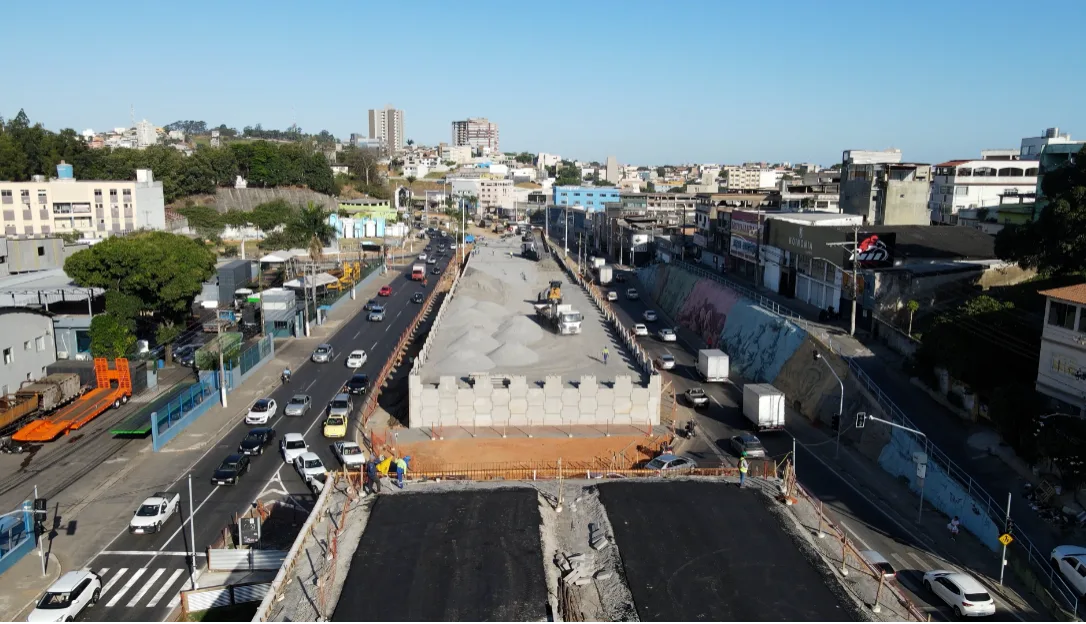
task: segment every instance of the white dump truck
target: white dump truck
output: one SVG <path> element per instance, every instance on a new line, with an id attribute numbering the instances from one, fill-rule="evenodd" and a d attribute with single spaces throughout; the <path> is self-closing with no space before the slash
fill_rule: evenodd
<path id="1" fill-rule="evenodd" d="M 583 315 L 569 304 L 552 303 L 536 304 L 537 314 L 543 323 L 550 327 L 557 333 L 561 335 L 573 335 L 581 333 Z"/>
<path id="2" fill-rule="evenodd" d="M 774 431 L 783 430 L 785 426 L 785 397 L 784 393 L 768 383 L 759 384 L 745 384 L 743 388 L 743 399 L 742 410 L 744 415 L 755 427 L 757 431 Z"/>
<path id="3" fill-rule="evenodd" d="M 705 382 L 727 382 L 729 373 L 729 355 L 718 349 L 703 349 L 698 352 L 697 370 Z"/>

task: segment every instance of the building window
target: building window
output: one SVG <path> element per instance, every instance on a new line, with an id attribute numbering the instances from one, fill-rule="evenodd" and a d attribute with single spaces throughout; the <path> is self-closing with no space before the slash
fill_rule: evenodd
<path id="1" fill-rule="evenodd" d="M 37 190 L 38 205 L 43 205 L 47 204 L 47 194 L 46 190 Z"/>
<path id="2" fill-rule="evenodd" d="M 103 192 L 102 189 L 95 189 L 94 192 L 94 196 L 96 201 L 102 201 Z"/>
<path id="3" fill-rule="evenodd" d="M 1077 306 L 1051 301 L 1049 305 L 1049 311 L 1048 324 L 1068 329 L 1074 329 L 1076 318 Z"/>
<path id="4" fill-rule="evenodd" d="M 13 349 L 9 347 L 3 350 L 3 360 L 5 365 L 9 365 L 12 364 L 14 359 L 13 354 Z"/>
<path id="5" fill-rule="evenodd" d="M 7 204 L 12 204 L 13 200 L 12 191 L 10 190 L 0 190 L 0 203 Z"/>
<path id="6" fill-rule="evenodd" d="M 24 342 L 24 351 L 29 351 L 31 348 L 31 341 L 28 340 Z"/>
<path id="7" fill-rule="evenodd" d="M 28 189 L 22 189 L 20 193 L 22 203 L 26 204 L 30 204 L 30 193 Z"/>
<path id="8" fill-rule="evenodd" d="M 110 200 L 112 203 L 117 203 L 118 199 L 117 189 L 111 189 L 109 190 Z"/>
<path id="9" fill-rule="evenodd" d="M 40 336 L 36 338 L 36 351 L 40 352 L 44 351 L 46 347 L 46 340 L 45 336 Z"/>

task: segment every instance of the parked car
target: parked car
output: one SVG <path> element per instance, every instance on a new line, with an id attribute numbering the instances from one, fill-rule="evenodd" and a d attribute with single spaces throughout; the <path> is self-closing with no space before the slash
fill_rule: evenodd
<path id="1" fill-rule="evenodd" d="M 1062 545 L 1053 549 L 1051 553 L 1051 561 L 1053 568 L 1057 569 L 1064 577 L 1073 590 L 1077 591 L 1079 595 L 1086 595 L 1086 548 L 1080 546 Z"/>
<path id="2" fill-rule="evenodd" d="M 365 454 L 362 449 L 357 443 L 348 441 L 336 442 L 333 446 L 333 450 L 337 458 L 344 467 L 348 469 L 359 469 L 366 461 Z"/>
<path id="3" fill-rule="evenodd" d="M 368 311 L 372 309 L 373 306 L 379 305 L 378 301 L 375 299 L 372 299 L 368 300 L 364 307 L 364 310 Z"/>
<path id="4" fill-rule="evenodd" d="M 335 357 L 333 345 L 326 343 L 322 343 L 317 346 L 311 356 L 311 360 L 315 363 L 326 363 L 331 361 Z"/>
<path id="5" fill-rule="evenodd" d="M 345 386 L 349 394 L 363 394 L 367 391 L 369 383 L 368 375 L 363 373 L 356 373 L 348 380 Z"/>
<path id="6" fill-rule="evenodd" d="M 383 297 L 387 297 L 392 295 L 392 289 L 391 285 L 384 285 L 379 291 L 378 295 Z"/>
<path id="7" fill-rule="evenodd" d="M 245 419 L 245 423 L 249 425 L 263 425 L 268 423 L 270 419 L 274 417 L 277 411 L 277 406 L 275 400 L 270 398 L 262 398 L 253 403 L 246 415 Z"/>
<path id="8" fill-rule="evenodd" d="M 661 341 L 666 342 L 677 342 L 677 336 L 674 330 L 669 328 L 661 328 L 658 332 L 658 336 Z"/>
<path id="9" fill-rule="evenodd" d="M 239 445 L 238 451 L 244 455 L 262 455 L 265 448 L 275 439 L 276 433 L 273 428 L 266 428 L 251 429 Z"/>
<path id="10" fill-rule="evenodd" d="M 975 579 L 967 574 L 944 570 L 933 570 L 924 574 L 923 583 L 926 589 L 933 593 L 945 603 L 951 607 L 956 617 L 971 616 L 971 617 L 993 615 L 995 611 L 995 602 L 984 586 Z"/>
<path id="11" fill-rule="evenodd" d="M 672 472 L 687 471 L 696 467 L 696 464 L 692 458 L 678 456 L 671 454 L 663 454 L 648 462 L 645 467 L 648 469 L 672 473 Z"/>
<path id="12" fill-rule="evenodd" d="M 649 332 L 647 326 L 641 323 L 636 323 L 633 328 L 634 334 L 637 336 L 648 336 Z"/>
<path id="13" fill-rule="evenodd" d="M 295 458 L 309 451 L 308 446 L 304 439 L 303 435 L 299 433 L 286 433 L 280 443 L 280 450 L 285 463 L 293 463 Z"/>
<path id="14" fill-rule="evenodd" d="M 215 471 L 212 476 L 211 481 L 212 485 L 234 485 L 248 470 L 250 466 L 250 459 L 245 455 L 236 453 L 228 456 Z"/>
<path id="15" fill-rule="evenodd" d="M 370 311 L 367 317 L 369 321 L 378 322 L 382 322 L 385 318 L 385 310 L 384 306 L 374 306 Z"/>
<path id="16" fill-rule="evenodd" d="M 698 387 L 687 389 L 684 395 L 689 405 L 696 407 L 702 407 L 708 405 L 709 401 L 709 397 L 702 388 Z"/>
<path id="17" fill-rule="evenodd" d="M 129 524 L 129 534 L 157 533 L 168 519 L 173 515 L 179 513 L 180 494 L 175 492 L 159 492 L 144 500 L 134 514 Z"/>
<path id="18" fill-rule="evenodd" d="M 632 300 L 639 300 L 639 294 L 636 289 L 630 288 L 626 292 L 627 299 Z"/>
<path id="19" fill-rule="evenodd" d="M 285 416 L 306 416 L 312 407 L 312 400 L 309 395 L 301 394 L 297 394 L 292 397 L 285 407 L 284 412 Z"/>
<path id="20" fill-rule="evenodd" d="M 607 291 L 606 297 L 608 301 L 617 301 L 618 299 L 618 294 L 614 291 Z"/>
<path id="21" fill-rule="evenodd" d="M 420 304 L 424 302 L 425 298 L 424 294 L 421 292 L 416 292 L 412 294 L 411 301 L 416 304 Z"/>
<path id="22" fill-rule="evenodd" d="M 360 350 L 355 350 L 350 353 L 346 360 L 346 366 L 349 368 L 356 369 L 361 367 L 367 362 L 367 355 L 364 350 L 358 349 Z"/>
<path id="23" fill-rule="evenodd" d="M 319 456 L 315 453 L 311 452 L 306 452 L 295 458 L 293 463 L 296 470 L 305 481 L 314 476 L 327 474 L 327 470 Z"/>
<path id="24" fill-rule="evenodd" d="M 657 361 L 658 367 L 663 370 L 670 370 L 674 369 L 675 365 L 675 360 L 673 356 L 669 354 L 662 354 Z"/>
<path id="25" fill-rule="evenodd" d="M 644 320 L 648 322 L 655 322 L 657 319 L 657 315 L 655 311 L 651 310 L 645 310 L 642 315 Z"/>
<path id="26" fill-rule="evenodd" d="M 191 368 L 195 362 L 196 352 L 199 348 L 199 345 L 194 345 L 190 344 L 177 347 L 173 349 L 172 354 L 174 361 L 182 367 Z"/>
<path id="27" fill-rule="evenodd" d="M 84 609 L 97 603 L 100 597 L 102 586 L 101 578 L 92 571 L 85 569 L 63 573 L 46 591 L 27 618 L 28 622 L 53 622 L 72 621 L 80 615 Z"/>
<path id="28" fill-rule="evenodd" d="M 747 457 L 756 458 L 764 458 L 766 455 L 766 450 L 757 436 L 749 433 L 745 433 L 732 437 L 730 441 L 732 448 L 739 457 L 745 453 Z"/>

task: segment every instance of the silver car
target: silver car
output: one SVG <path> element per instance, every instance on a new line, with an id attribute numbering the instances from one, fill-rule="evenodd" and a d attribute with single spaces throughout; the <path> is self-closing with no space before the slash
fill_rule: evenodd
<path id="1" fill-rule="evenodd" d="M 318 345 L 311 356 L 311 360 L 316 363 L 329 363 L 335 356 L 333 346 L 327 343 L 323 343 Z"/>
<path id="2" fill-rule="evenodd" d="M 766 457 L 766 451 L 760 440 L 755 435 L 748 433 L 744 433 L 731 438 L 731 445 L 736 454 L 741 456 L 745 453 L 747 457 L 754 458 L 762 458 Z"/>
<path id="3" fill-rule="evenodd" d="M 310 395 L 298 394 L 292 397 L 285 407 L 284 412 L 285 416 L 305 416 L 310 410 L 312 406 L 312 401 Z"/>
<path id="4" fill-rule="evenodd" d="M 384 306 L 378 305 L 371 308 L 368 317 L 368 321 L 383 321 L 385 317 L 385 310 Z"/>

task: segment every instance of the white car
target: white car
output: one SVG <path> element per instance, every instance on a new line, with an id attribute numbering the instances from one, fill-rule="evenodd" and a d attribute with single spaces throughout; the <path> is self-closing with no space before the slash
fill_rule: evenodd
<path id="1" fill-rule="evenodd" d="M 612 302 L 618 300 L 618 296 L 617 292 L 613 291 L 608 291 L 606 295 L 607 300 Z"/>
<path id="2" fill-rule="evenodd" d="M 374 322 L 379 322 L 384 320 L 385 316 L 385 310 L 384 306 L 379 305 L 372 307 L 368 315 L 368 320 Z"/>
<path id="3" fill-rule="evenodd" d="M 984 586 L 975 579 L 967 574 L 944 570 L 933 570 L 924 574 L 923 579 L 924 586 L 952 608 L 955 616 L 959 618 L 966 616 L 973 617 L 995 615 L 995 602 Z"/>
<path id="4" fill-rule="evenodd" d="M 636 289 L 630 288 L 626 292 L 627 299 L 632 300 L 639 300 L 639 294 Z"/>
<path id="5" fill-rule="evenodd" d="M 697 467 L 695 462 L 692 458 L 678 456 L 671 454 L 663 454 L 648 462 L 645 467 L 646 469 L 657 470 L 663 472 L 671 472 L 688 471 Z"/>
<path id="6" fill-rule="evenodd" d="M 655 322 L 657 319 L 657 315 L 655 311 L 651 310 L 645 310 L 643 314 L 643 319 L 648 322 Z"/>
<path id="7" fill-rule="evenodd" d="M 311 452 L 305 452 L 294 459 L 294 467 L 301 477 L 307 482 L 314 477 L 327 474 L 327 470 L 319 456 L 315 453 Z"/>
<path id="8" fill-rule="evenodd" d="M 648 336 L 649 332 L 647 326 L 641 323 L 636 323 L 633 328 L 635 336 Z"/>
<path id="9" fill-rule="evenodd" d="M 433 256 L 430 256 L 426 261 L 428 265 L 429 264 L 433 265 L 437 263 L 437 258 Z"/>
<path id="10" fill-rule="evenodd" d="M 296 458 L 310 451 L 301 433 L 286 433 L 280 444 L 280 449 L 285 463 L 293 463 Z"/>
<path id="11" fill-rule="evenodd" d="M 130 521 L 129 532 L 133 534 L 157 533 L 168 519 L 174 514 L 179 512 L 180 494 L 171 492 L 158 492 L 143 501 Z"/>
<path id="12" fill-rule="evenodd" d="M 366 461 L 365 454 L 363 450 L 357 443 L 348 441 L 343 441 L 334 443 L 333 449 L 337 458 L 344 467 L 348 469 L 360 469 Z"/>
<path id="13" fill-rule="evenodd" d="M 88 570 L 69 571 L 60 576 L 47 590 L 27 618 L 27 622 L 54 622 L 73 621 L 87 607 L 97 603 L 101 593 L 102 584 L 100 576 Z"/>
<path id="14" fill-rule="evenodd" d="M 666 342 L 677 342 L 677 336 L 673 329 L 668 328 L 664 328 L 658 331 L 658 335 L 660 340 Z"/>
<path id="15" fill-rule="evenodd" d="M 1064 545 L 1054 548 L 1051 554 L 1052 566 L 1060 572 L 1074 591 L 1081 595 L 1086 595 L 1086 548 L 1079 546 Z"/>
<path id="16" fill-rule="evenodd" d="M 673 356 L 669 354 L 664 354 L 658 357 L 658 365 L 660 369 L 665 370 L 670 370 L 674 369 L 675 365 L 675 360 Z"/>
<path id="17" fill-rule="evenodd" d="M 427 254 L 425 253 L 420 253 L 418 256 L 418 260 L 422 261 L 426 261 L 427 259 Z"/>
<path id="18" fill-rule="evenodd" d="M 249 425 L 263 425 L 268 423 L 275 415 L 277 411 L 277 405 L 274 399 L 266 398 L 256 400 L 247 413 L 245 419 L 245 423 Z"/>
<path id="19" fill-rule="evenodd" d="M 346 359 L 346 365 L 348 368 L 355 369 L 362 367 L 366 362 L 368 358 L 366 352 L 360 349 L 352 351 Z"/>

